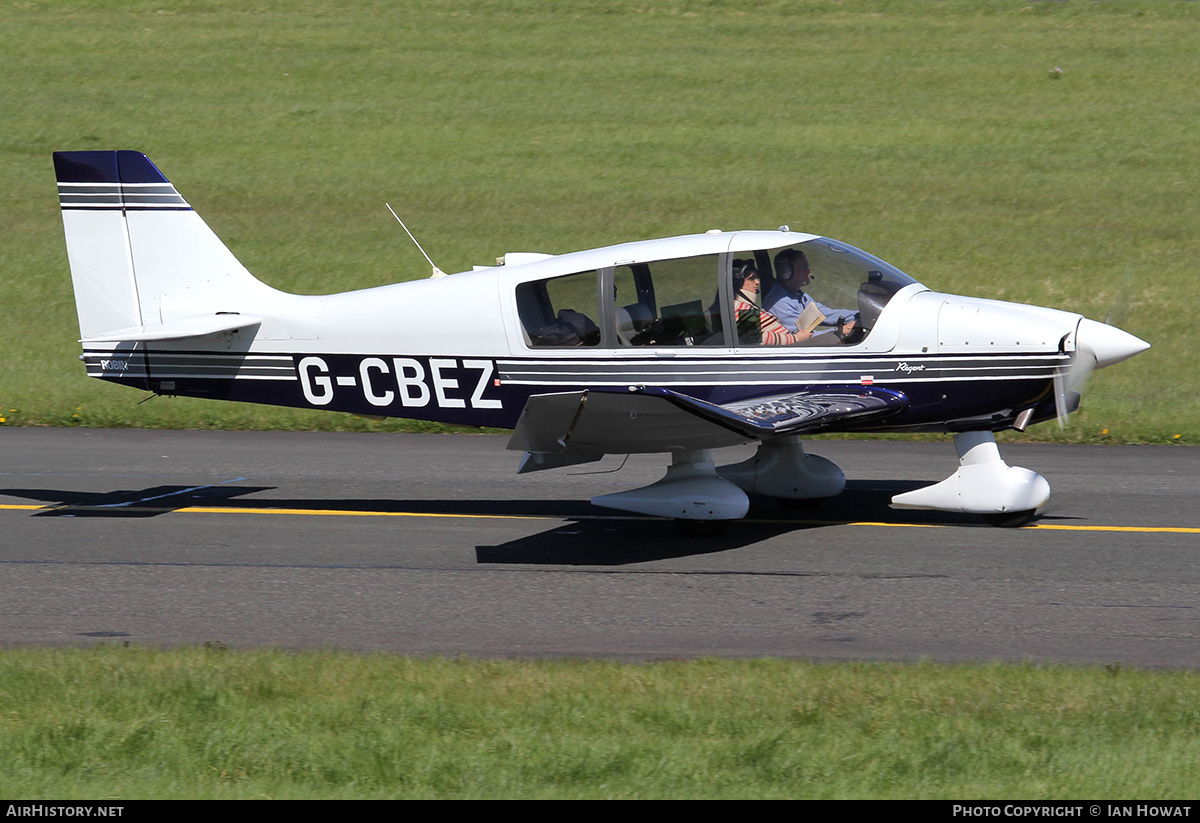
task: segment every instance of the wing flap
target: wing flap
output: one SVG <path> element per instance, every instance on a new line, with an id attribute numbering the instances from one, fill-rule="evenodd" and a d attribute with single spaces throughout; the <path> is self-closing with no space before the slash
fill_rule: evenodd
<path id="1" fill-rule="evenodd" d="M 859 386 L 832 386 L 756 398 L 722 405 L 709 403 L 664 388 L 647 386 L 628 389 L 603 388 L 530 397 L 506 448 L 526 452 L 521 471 L 525 472 L 596 460 L 605 454 L 649 453 L 719 448 L 786 434 L 811 433 L 849 422 L 865 422 L 896 414 L 907 407 L 907 398 L 901 393 L 887 389 Z"/>
<path id="2" fill-rule="evenodd" d="M 559 454 L 577 456 L 592 455 L 591 461 L 607 454 L 649 453 L 714 448 L 744 443 L 753 438 L 720 423 L 700 416 L 666 398 L 641 392 L 586 390 L 577 392 L 536 395 L 529 398 L 507 446 L 511 450 L 525 451 L 533 455 Z M 547 462 L 560 462 L 526 458 L 529 472 Z"/>

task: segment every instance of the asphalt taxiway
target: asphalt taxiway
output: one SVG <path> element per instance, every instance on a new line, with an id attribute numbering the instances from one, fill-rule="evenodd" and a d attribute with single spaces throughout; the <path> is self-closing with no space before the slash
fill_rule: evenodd
<path id="1" fill-rule="evenodd" d="M 890 495 L 944 478 L 956 465 L 952 443 L 815 441 L 808 449 L 841 464 L 849 481 L 847 493 L 810 512 L 787 511 L 767 500 L 754 500 L 749 517 L 715 538 L 687 538 L 671 523 L 591 507 L 589 497 L 642 485 L 662 477 L 666 459 L 648 455 L 520 476 L 503 436 L 216 432 L 2 428 L 0 443 L 0 643 L 10 645 L 116 642 L 353 649 L 448 655 L 575 656 L 645 659 L 716 655 L 854 659 L 1022 660 L 1200 667 L 1200 451 L 1190 447 L 1119 447 L 1003 444 L 1006 461 L 1041 472 L 1052 484 L 1051 501 L 1033 525 L 1018 530 L 994 528 L 971 516 L 889 509 Z M 750 451 L 726 450 L 730 462 Z"/>

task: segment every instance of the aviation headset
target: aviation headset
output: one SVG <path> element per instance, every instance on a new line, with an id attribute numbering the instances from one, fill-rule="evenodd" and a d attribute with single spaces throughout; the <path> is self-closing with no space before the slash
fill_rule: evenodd
<path id="1" fill-rule="evenodd" d="M 747 278 L 752 274 L 758 274 L 758 270 L 752 261 L 744 259 L 734 259 L 732 262 L 733 269 L 732 273 L 733 281 L 733 285 L 735 292 L 740 292 Z"/>
<path id="2" fill-rule="evenodd" d="M 806 267 L 808 266 L 807 259 L 803 252 L 798 251 L 794 249 L 784 249 L 775 257 L 775 275 L 778 280 L 785 281 L 790 281 L 795 275 L 795 262 L 797 259 L 803 262 Z"/>

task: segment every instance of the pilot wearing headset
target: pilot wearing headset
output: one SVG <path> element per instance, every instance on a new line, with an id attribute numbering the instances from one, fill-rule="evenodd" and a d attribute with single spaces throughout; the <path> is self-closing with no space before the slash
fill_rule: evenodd
<path id="1" fill-rule="evenodd" d="M 811 303 L 825 316 L 821 325 L 835 326 L 839 338 L 844 340 L 850 336 L 855 326 L 858 315 L 857 310 L 839 310 L 828 307 L 816 301 L 802 290 L 814 278 L 804 252 L 789 248 L 778 253 L 774 259 L 776 283 L 765 298 L 764 305 L 784 326 L 799 339 L 806 339 L 814 335 L 798 328 L 797 323 L 800 316 Z"/>

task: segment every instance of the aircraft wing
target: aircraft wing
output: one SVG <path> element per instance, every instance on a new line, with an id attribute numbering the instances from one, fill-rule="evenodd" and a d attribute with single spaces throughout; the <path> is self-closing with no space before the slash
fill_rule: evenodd
<path id="1" fill-rule="evenodd" d="M 507 448 L 526 452 L 519 472 L 525 472 L 595 461 L 607 454 L 645 453 L 719 448 L 780 435 L 813 432 L 851 421 L 865 421 L 889 416 L 908 407 L 905 395 L 888 389 L 860 386 L 828 386 L 716 405 L 660 387 L 639 386 L 626 389 L 604 388 L 533 396 L 528 401 Z"/>

